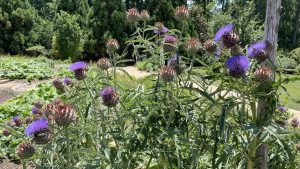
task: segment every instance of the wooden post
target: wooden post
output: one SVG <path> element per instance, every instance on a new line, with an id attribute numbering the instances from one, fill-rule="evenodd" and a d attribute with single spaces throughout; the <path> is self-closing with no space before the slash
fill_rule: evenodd
<path id="1" fill-rule="evenodd" d="M 267 0 L 267 6 L 265 22 L 264 27 L 264 41 L 268 43 L 270 47 L 269 50 L 269 54 L 270 60 L 275 66 L 275 61 L 276 61 L 275 57 L 277 48 L 278 32 L 278 31 L 280 16 L 281 0 Z M 259 98 L 258 101 L 257 113 L 259 118 L 258 123 L 260 125 L 265 125 L 264 122 L 268 117 L 268 113 L 271 109 L 270 106 L 271 106 L 269 101 L 273 98 Z M 268 148 L 266 144 L 263 144 L 258 147 L 256 154 L 257 159 L 256 160 L 256 168 L 259 169 L 267 169 L 268 167 Z M 268 66 L 270 64 L 264 63 L 263 64 Z"/>

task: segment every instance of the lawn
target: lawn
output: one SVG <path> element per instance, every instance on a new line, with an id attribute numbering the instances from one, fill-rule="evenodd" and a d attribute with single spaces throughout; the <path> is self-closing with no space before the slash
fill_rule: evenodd
<path id="1" fill-rule="evenodd" d="M 300 110 L 300 82 L 298 79 L 298 81 L 287 83 L 289 84 L 284 84 L 284 87 L 287 89 L 288 93 L 285 93 L 283 89 L 280 97 L 281 101 L 286 102 L 286 106 L 291 109 L 298 110 Z M 287 75 L 291 78 L 296 77 L 300 77 L 299 75 Z"/>

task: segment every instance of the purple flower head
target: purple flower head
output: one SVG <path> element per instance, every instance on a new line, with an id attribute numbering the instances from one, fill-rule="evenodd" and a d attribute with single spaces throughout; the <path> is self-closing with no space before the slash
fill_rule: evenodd
<path id="1" fill-rule="evenodd" d="M 258 42 L 252 45 L 248 48 L 248 57 L 251 57 L 249 58 L 256 56 L 260 52 L 266 49 L 267 45 L 265 42 Z"/>
<path id="2" fill-rule="evenodd" d="M 111 86 L 105 88 L 100 92 L 100 96 L 103 97 L 108 96 L 116 92 L 114 88 Z"/>
<path id="3" fill-rule="evenodd" d="M 112 87 L 111 86 L 104 88 L 100 93 L 100 95 L 103 101 L 103 104 L 109 107 L 113 107 L 114 106 L 118 103 L 119 99 L 118 94 L 117 96 L 116 90 Z"/>
<path id="4" fill-rule="evenodd" d="M 65 77 L 63 81 L 65 85 L 69 85 L 72 84 L 72 79 L 68 77 L 66 77 L 66 79 Z"/>
<path id="5" fill-rule="evenodd" d="M 35 106 L 33 106 L 31 110 L 32 113 L 35 114 L 39 114 L 40 110 L 40 109 Z"/>
<path id="6" fill-rule="evenodd" d="M 277 110 L 280 112 L 284 112 L 287 111 L 287 108 L 283 106 L 279 106 Z"/>
<path id="7" fill-rule="evenodd" d="M 171 43 L 172 44 L 176 42 L 177 40 L 175 36 L 170 35 L 166 35 L 165 37 L 164 35 L 164 39 L 165 43 Z"/>
<path id="8" fill-rule="evenodd" d="M 71 69 L 69 70 L 76 72 L 74 71 L 79 71 L 85 69 L 86 69 L 87 65 L 85 62 L 81 61 L 77 62 L 76 62 L 71 65 L 69 69 Z"/>
<path id="9" fill-rule="evenodd" d="M 224 36 L 222 35 L 226 35 L 224 34 L 229 33 L 233 30 L 234 26 L 233 24 L 228 24 L 224 26 L 218 30 L 215 36 L 214 41 L 217 42 Z"/>
<path id="10" fill-rule="evenodd" d="M 81 80 L 85 79 L 87 75 L 86 74 L 87 64 L 85 62 L 79 61 L 81 62 L 76 62 L 71 65 L 70 68 L 71 71 L 74 71 L 75 77 L 77 80 Z"/>
<path id="11" fill-rule="evenodd" d="M 246 74 L 250 67 L 250 63 L 249 59 L 245 56 L 241 55 L 235 55 L 228 59 L 225 64 L 226 68 L 229 70 L 229 74 L 235 77 L 240 77 Z"/>
<path id="12" fill-rule="evenodd" d="M 13 116 L 13 122 L 16 123 L 20 120 L 19 116 L 15 116 L 14 118 Z"/>
<path id="13" fill-rule="evenodd" d="M 48 128 L 48 120 L 45 118 L 35 121 L 28 125 L 26 129 L 25 130 L 25 135 L 28 137 L 34 134 L 36 134 L 41 131 Z"/>

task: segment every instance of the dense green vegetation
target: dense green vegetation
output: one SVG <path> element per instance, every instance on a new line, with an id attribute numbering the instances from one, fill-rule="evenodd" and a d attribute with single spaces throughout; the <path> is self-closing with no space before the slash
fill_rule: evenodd
<path id="1" fill-rule="evenodd" d="M 120 43 L 125 42 L 132 32 L 132 27 L 125 19 L 125 11 L 130 8 L 136 7 L 140 10 L 144 9 L 148 10 L 151 16 L 151 25 L 160 20 L 168 27 L 181 27 L 180 23 L 174 19 L 174 9 L 180 5 L 191 5 L 191 20 L 185 24 L 183 32 L 188 36 L 197 36 L 202 42 L 212 37 L 212 33 L 222 25 L 229 22 L 236 24 L 236 31 L 241 35 L 241 44 L 244 46 L 254 41 L 262 39 L 262 30 L 264 21 L 265 9 L 265 2 L 248 0 L 237 0 L 233 1 L 225 0 L 209 0 L 204 1 L 196 0 L 192 1 L 188 4 L 183 0 L 106 0 L 102 1 L 90 0 L 70 0 L 66 1 L 60 0 L 55 1 L 49 0 L 38 1 L 34 0 L 25 1 L 17 0 L 4 0 L 0 2 L 0 53 L 21 54 L 25 53 L 30 54 L 26 49 L 36 46 L 42 46 L 47 50 L 49 55 L 59 59 L 70 58 L 76 59 L 82 57 L 88 60 L 96 60 L 105 56 L 105 41 L 110 38 L 116 38 Z M 299 47 L 299 7 L 296 0 L 284 1 L 282 7 L 282 14 L 279 29 L 279 49 L 287 53 Z M 294 52 L 293 55 L 299 57 L 300 54 Z M 296 64 L 299 64 L 299 60 L 296 60 Z"/>

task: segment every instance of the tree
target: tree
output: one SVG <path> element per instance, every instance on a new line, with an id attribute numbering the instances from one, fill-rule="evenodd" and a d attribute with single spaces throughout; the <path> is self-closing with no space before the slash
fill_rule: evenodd
<path id="1" fill-rule="evenodd" d="M 61 13 L 57 15 L 57 18 L 55 22 L 55 33 L 53 37 L 52 51 L 55 58 L 60 59 L 66 59 L 71 58 L 72 60 L 76 60 L 82 56 L 83 44 L 82 36 L 82 32 L 79 25 L 76 21 L 76 17 L 67 13 L 62 11 Z"/>
<path id="2" fill-rule="evenodd" d="M 267 0 L 267 6 L 265 23 L 264 30 L 264 41 L 268 43 L 270 47 L 269 48 L 269 52 L 268 52 L 270 59 L 271 62 L 275 63 L 275 56 L 277 48 L 278 34 L 279 21 L 280 17 L 280 12 L 281 0 Z M 273 96 L 267 96 L 264 98 L 259 98 L 258 100 L 257 113 L 259 117 L 258 118 L 258 123 L 260 127 L 263 127 L 268 120 L 268 113 L 273 110 L 272 109 L 272 105 L 270 105 Z M 266 143 L 263 143 L 258 147 L 257 152 L 257 168 L 260 169 L 267 169 L 268 167 L 268 148 Z M 264 64 L 268 66 L 267 62 L 262 64 Z M 274 73 L 275 75 L 275 71 L 273 71 Z"/>
<path id="3" fill-rule="evenodd" d="M 121 44 L 126 41 L 127 37 L 126 28 L 125 6 L 122 0 L 103 0 L 99 1 L 94 1 L 93 6 L 92 4 L 91 12 L 89 16 L 89 21 L 88 26 L 90 30 L 88 37 L 88 40 L 85 47 L 86 51 L 96 59 L 102 55 L 106 54 L 105 43 L 108 39 L 113 38 L 117 39 Z"/>
<path id="4" fill-rule="evenodd" d="M 29 33 L 33 28 L 34 24 L 36 20 L 36 12 L 34 8 L 26 1 L 20 0 L 1 0 L 0 3 L 0 52 L 10 53 L 15 54 L 20 54 L 24 52 L 30 42 Z"/>
<path id="5" fill-rule="evenodd" d="M 299 31 L 300 23 L 300 0 L 296 1 L 298 2 L 297 5 L 297 10 L 295 20 L 295 24 L 292 37 L 292 45 L 291 45 L 293 49 L 296 45 L 297 41 L 297 36 Z"/>

